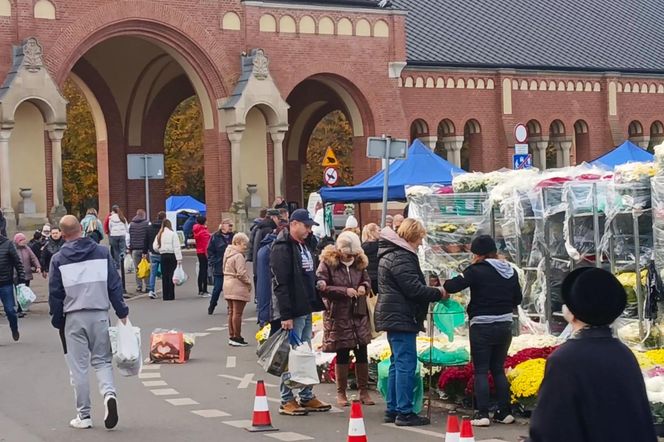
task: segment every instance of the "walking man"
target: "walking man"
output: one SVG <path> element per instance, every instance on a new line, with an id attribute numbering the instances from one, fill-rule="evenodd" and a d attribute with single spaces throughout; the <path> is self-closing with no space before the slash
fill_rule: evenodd
<path id="1" fill-rule="evenodd" d="M 20 337 L 18 327 L 18 316 L 15 308 L 13 279 L 14 271 L 16 269 L 17 279 L 19 283 L 25 282 L 26 279 L 21 259 L 12 241 L 0 234 L 0 301 L 2 302 L 6 316 L 9 322 L 13 340 L 18 341 Z"/>
<path id="2" fill-rule="evenodd" d="M 306 242 L 307 237 L 311 234 L 311 229 L 315 222 L 311 219 L 307 210 L 299 209 L 291 214 L 289 228 L 282 231 L 273 245 L 270 257 L 270 266 L 273 277 L 274 292 L 278 306 L 273 307 L 278 310 L 282 329 L 293 330 L 300 338 L 302 342 L 310 342 L 312 337 L 312 312 L 324 310 L 324 306 L 317 294 L 314 257 Z M 288 375 L 286 372 L 282 377 L 280 414 L 295 416 L 305 415 L 309 412 L 323 412 L 331 410 L 331 406 L 314 397 L 313 386 L 304 387 L 299 393 L 299 404 L 295 399 L 293 392 L 284 382 Z"/>
<path id="3" fill-rule="evenodd" d="M 90 393 L 88 374 L 90 366 L 94 369 L 99 383 L 100 393 L 104 396 L 105 414 L 104 423 L 107 430 L 117 426 L 118 418 L 116 392 L 113 379 L 108 310 L 112 305 L 119 319 L 126 324 L 129 310 L 123 299 L 121 281 L 109 252 L 108 248 L 99 245 L 89 238 L 83 238 L 81 225 L 74 216 L 66 215 L 59 223 L 66 243 L 52 260 L 49 275 L 49 302 L 52 325 L 59 330 L 76 398 L 77 416 L 69 423 L 74 429 L 92 428 Z"/>
<path id="4" fill-rule="evenodd" d="M 129 248 L 134 264 L 136 280 L 136 289 L 137 293 L 141 293 L 143 290 L 143 282 L 145 282 L 145 291 L 147 294 L 149 287 L 149 281 L 146 279 L 139 279 L 138 274 L 138 267 L 142 259 L 148 257 L 148 250 L 146 246 L 146 237 L 148 233 L 149 224 L 148 223 L 145 210 L 139 209 L 129 225 Z"/>

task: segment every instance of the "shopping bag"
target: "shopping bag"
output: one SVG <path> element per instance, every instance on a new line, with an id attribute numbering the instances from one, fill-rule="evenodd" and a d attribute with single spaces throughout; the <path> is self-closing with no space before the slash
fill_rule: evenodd
<path id="1" fill-rule="evenodd" d="M 134 262 L 132 257 L 131 254 L 127 254 L 124 258 L 124 269 L 126 273 L 134 273 L 135 269 L 134 266 Z"/>
<path id="2" fill-rule="evenodd" d="M 23 284 L 16 285 L 16 295 L 17 301 L 23 311 L 27 310 L 30 306 L 36 299 L 36 295 L 27 285 Z"/>
<path id="3" fill-rule="evenodd" d="M 137 277 L 140 279 L 145 279 L 149 278 L 150 274 L 150 264 L 146 258 L 142 258 L 138 266 L 137 271 Z"/>
<path id="4" fill-rule="evenodd" d="M 152 362 L 165 363 L 184 363 L 186 360 L 185 342 L 183 332 L 175 331 L 156 330 L 151 334 L 150 347 L 150 359 Z"/>
<path id="5" fill-rule="evenodd" d="M 288 355 L 290 351 L 289 332 L 281 330 L 268 338 L 264 343 L 260 345 L 257 351 L 258 363 L 266 372 L 275 376 L 281 376 L 286 370 L 288 363 Z"/>
<path id="6" fill-rule="evenodd" d="M 118 320 L 116 327 L 109 327 L 109 332 L 113 354 L 113 359 L 119 372 L 124 376 L 134 376 L 140 373 L 142 366 L 140 328 L 132 326 L 131 322 L 128 319 L 126 325 Z"/>
<path id="7" fill-rule="evenodd" d="M 415 381 L 413 391 L 413 412 L 417 414 L 423 409 L 424 385 L 421 373 L 422 364 L 418 361 L 415 372 L 413 375 Z M 378 382 L 377 389 L 383 398 L 387 398 L 388 386 L 389 370 L 391 363 L 389 357 L 378 364 Z"/>
<path id="8" fill-rule="evenodd" d="M 176 269 L 173 275 L 172 281 L 176 286 L 180 286 L 182 285 L 187 281 L 188 277 L 186 273 L 184 271 L 181 264 L 179 264 Z"/>
<path id="9" fill-rule="evenodd" d="M 373 340 L 382 334 L 376 330 L 374 314 L 378 300 L 378 296 L 371 291 L 370 294 L 366 299 L 367 303 L 367 307 L 369 319 L 370 329 Z"/>
<path id="10" fill-rule="evenodd" d="M 297 389 L 318 384 L 320 383 L 316 362 L 316 357 L 309 343 L 303 343 L 291 349 L 288 358 L 288 371 L 284 376 L 284 382 L 286 386 Z"/>

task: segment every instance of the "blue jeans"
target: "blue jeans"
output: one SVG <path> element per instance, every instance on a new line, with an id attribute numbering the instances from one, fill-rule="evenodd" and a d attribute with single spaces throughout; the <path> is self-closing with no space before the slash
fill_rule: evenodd
<path id="1" fill-rule="evenodd" d="M 157 275 L 157 269 L 161 262 L 161 256 L 156 254 L 151 253 L 150 258 L 151 270 L 147 288 L 149 292 L 155 292 L 155 287 Z"/>
<path id="2" fill-rule="evenodd" d="M 417 365 L 416 339 L 417 333 L 399 332 L 387 332 L 387 337 L 391 350 L 392 354 L 390 358 L 391 365 L 389 371 L 387 401 L 387 409 L 388 413 L 409 414 L 413 412 L 415 372 Z"/>
<path id="3" fill-rule="evenodd" d="M 310 313 L 309 315 L 298 317 L 293 319 L 293 331 L 300 337 L 302 342 L 311 342 L 312 334 L 312 317 Z M 294 400 L 294 394 L 292 390 L 283 383 L 286 373 L 284 373 L 280 387 L 281 403 L 285 404 L 290 401 Z M 304 403 L 310 401 L 315 397 L 313 393 L 313 388 L 311 385 L 300 390 L 299 395 L 300 403 Z"/>
<path id="4" fill-rule="evenodd" d="M 4 285 L 0 285 L 0 300 L 3 305 L 5 313 L 9 322 L 11 331 L 14 332 L 18 331 L 18 317 L 15 308 L 14 288 L 13 284 L 6 284 Z"/>
<path id="5" fill-rule="evenodd" d="M 224 278 L 223 275 L 214 275 L 214 283 L 213 290 L 211 295 L 210 304 L 210 308 L 214 310 L 218 304 L 219 299 L 222 291 Z"/>

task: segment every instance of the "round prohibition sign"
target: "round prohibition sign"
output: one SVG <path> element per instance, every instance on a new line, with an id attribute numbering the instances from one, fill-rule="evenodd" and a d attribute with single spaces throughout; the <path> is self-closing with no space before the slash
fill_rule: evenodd
<path id="1" fill-rule="evenodd" d="M 335 167 L 329 167 L 324 170 L 324 183 L 327 185 L 332 186 L 336 184 L 338 182 L 339 178 L 339 174 Z"/>

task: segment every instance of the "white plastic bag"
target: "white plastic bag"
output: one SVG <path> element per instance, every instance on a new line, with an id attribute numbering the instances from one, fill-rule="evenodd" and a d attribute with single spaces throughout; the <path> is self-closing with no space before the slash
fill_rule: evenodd
<path id="1" fill-rule="evenodd" d="M 132 257 L 131 254 L 126 254 L 124 258 L 124 269 L 126 273 L 134 273 L 135 269 L 134 262 Z"/>
<path id="2" fill-rule="evenodd" d="M 26 311 L 30 306 L 36 299 L 36 295 L 29 287 L 24 284 L 20 284 L 16 286 L 16 294 L 17 300 L 22 310 Z"/>
<path id="3" fill-rule="evenodd" d="M 184 284 L 188 279 L 187 275 L 184 271 L 181 264 L 179 264 L 176 269 L 173 275 L 172 281 L 176 286 L 180 286 Z"/>
<path id="4" fill-rule="evenodd" d="M 288 358 L 288 372 L 284 377 L 284 382 L 288 387 L 297 389 L 318 384 L 320 383 L 316 363 L 316 357 L 309 343 L 304 343 L 290 350 Z"/>
<path id="5" fill-rule="evenodd" d="M 113 354 L 113 358 L 120 373 L 124 376 L 133 376 L 138 375 L 142 367 L 140 328 L 132 326 L 131 322 L 128 319 L 126 326 L 122 321 L 118 320 L 116 327 L 110 327 L 109 332 Z"/>

